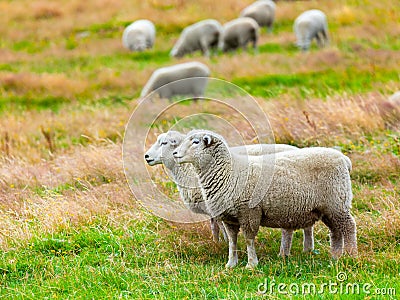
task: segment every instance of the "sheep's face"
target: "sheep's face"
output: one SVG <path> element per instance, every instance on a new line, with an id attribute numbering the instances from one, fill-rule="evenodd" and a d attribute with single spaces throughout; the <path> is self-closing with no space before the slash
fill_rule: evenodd
<path id="1" fill-rule="evenodd" d="M 181 164 L 184 163 L 192 163 L 196 165 L 203 164 L 205 163 L 205 159 L 211 155 L 207 155 L 208 149 L 214 142 L 214 137 L 206 133 L 201 133 L 199 134 L 195 134 L 188 136 L 176 150 L 173 154 L 175 161 Z"/>
<path id="2" fill-rule="evenodd" d="M 172 57 L 179 58 L 183 56 L 183 51 L 181 50 L 181 46 L 179 45 L 175 45 L 171 51 L 170 52 L 170 56 Z"/>
<path id="3" fill-rule="evenodd" d="M 146 35 L 140 32 L 132 32 L 132 34 L 129 38 L 129 48 L 131 51 L 135 51 L 140 52 L 145 50 L 150 47 L 149 46 L 146 37 Z"/>
<path id="4" fill-rule="evenodd" d="M 173 152 L 179 145 L 183 139 L 184 136 L 176 132 L 167 132 L 169 133 L 164 133 L 160 135 L 157 139 L 156 143 L 152 145 L 150 149 L 145 153 L 145 159 L 148 164 L 152 166 L 159 164 L 165 164 L 169 162 L 174 162 L 173 157 Z"/>

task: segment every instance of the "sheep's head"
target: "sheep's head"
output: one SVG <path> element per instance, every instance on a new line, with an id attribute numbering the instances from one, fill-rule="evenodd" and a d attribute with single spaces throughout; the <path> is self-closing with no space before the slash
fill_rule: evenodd
<path id="1" fill-rule="evenodd" d="M 168 164 L 175 164 L 173 157 L 173 153 L 177 147 L 181 144 L 185 136 L 177 131 L 170 131 L 159 135 L 155 144 L 153 144 L 149 150 L 145 154 L 145 159 L 148 164 L 152 166 L 159 164 L 165 164 L 168 168 Z"/>
<path id="2" fill-rule="evenodd" d="M 222 137 L 210 131 L 202 130 L 196 130 L 191 132 L 190 132 L 181 144 L 175 151 L 173 155 L 177 163 L 191 163 L 196 166 L 203 168 L 211 164 L 216 160 L 214 158 L 215 154 L 215 147 L 222 147 L 222 149 L 227 149 L 227 146 Z"/>
<path id="3" fill-rule="evenodd" d="M 131 51 L 135 51 L 140 52 L 146 50 L 149 46 L 145 34 L 139 31 L 133 31 L 128 34 L 129 48 Z"/>
<path id="4" fill-rule="evenodd" d="M 181 39 L 179 39 L 174 46 L 170 52 L 170 56 L 172 57 L 179 58 L 183 57 L 185 53 L 184 52 L 184 48 L 182 44 L 183 43 Z"/>

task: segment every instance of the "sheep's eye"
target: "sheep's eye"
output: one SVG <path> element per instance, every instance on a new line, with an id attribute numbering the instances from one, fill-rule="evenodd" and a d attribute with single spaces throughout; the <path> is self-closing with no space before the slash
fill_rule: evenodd
<path id="1" fill-rule="evenodd" d="M 191 142 L 194 144 L 199 144 L 200 140 L 199 142 L 199 139 L 195 139 Z"/>
<path id="2" fill-rule="evenodd" d="M 167 145 L 167 142 L 162 142 L 161 145 Z"/>

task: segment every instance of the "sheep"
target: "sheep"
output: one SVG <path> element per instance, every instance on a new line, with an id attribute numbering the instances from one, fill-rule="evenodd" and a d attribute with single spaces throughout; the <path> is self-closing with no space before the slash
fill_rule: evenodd
<path id="1" fill-rule="evenodd" d="M 158 136 L 156 143 L 151 146 L 149 150 L 145 153 L 145 160 L 151 166 L 159 164 L 164 164 L 167 169 L 178 184 L 178 188 L 181 197 L 185 205 L 194 212 L 208 215 L 200 189 L 198 187 L 198 181 L 194 171 L 191 166 L 186 165 L 179 168 L 173 158 L 172 153 L 181 143 L 186 136 L 176 131 L 169 131 Z M 231 147 L 230 150 L 239 155 L 259 155 L 299 149 L 296 147 L 283 144 L 257 144 L 250 145 Z M 289 255 L 292 237 L 292 232 L 282 230 L 282 240 L 281 244 L 280 255 L 284 256 Z M 313 233 L 312 226 L 304 228 L 304 251 L 309 251 L 313 250 Z M 210 224 L 214 240 L 218 240 L 219 234 L 219 230 L 221 227 L 224 234 L 225 232 L 220 221 L 219 224 L 214 218 L 210 218 Z"/>
<path id="2" fill-rule="evenodd" d="M 174 96 L 179 95 L 190 95 L 196 98 L 201 97 L 204 93 L 210 73 L 209 67 L 199 62 L 187 62 L 157 69 L 153 73 L 143 89 L 140 96 L 144 97 L 151 93 L 152 91 L 157 90 L 157 92 L 161 98 L 166 98 L 170 99 Z M 181 80 L 181 79 L 194 78 L 191 80 Z"/>
<path id="3" fill-rule="evenodd" d="M 398 122 L 400 119 L 400 91 L 398 91 L 393 94 L 386 100 L 377 103 L 377 107 L 385 122 L 385 125 L 389 128 L 393 128 L 394 130 L 398 130 L 399 126 Z"/>
<path id="4" fill-rule="evenodd" d="M 333 258 L 339 258 L 344 250 L 354 257 L 357 253 L 356 226 L 354 219 L 350 213 L 352 194 L 350 175 L 351 165 L 350 159 L 338 151 L 330 148 L 317 147 L 281 152 L 271 155 L 242 157 L 232 152 L 223 137 L 213 132 L 205 130 L 195 130 L 188 133 L 185 139 L 172 155 L 178 164 L 192 163 L 198 176 L 206 208 L 212 217 L 222 220 L 228 235 L 229 245 L 229 260 L 225 267 L 232 268 L 238 263 L 237 250 L 237 237 L 240 227 L 244 234 L 247 246 L 248 262 L 246 267 L 253 268 L 258 264 L 254 241 L 260 226 L 283 228 L 289 231 L 310 226 L 320 219 L 329 227 L 331 234 L 331 253 Z M 259 189 L 267 184 L 265 191 Z"/>
<path id="5" fill-rule="evenodd" d="M 125 48 L 131 51 L 139 51 L 139 52 L 152 48 L 154 44 L 156 31 L 153 23 L 149 20 L 141 19 L 143 20 L 138 20 L 132 23 L 126 27 L 123 33 L 122 39 L 122 43 Z"/>
<path id="6" fill-rule="evenodd" d="M 234 50 L 241 47 L 246 50 L 247 44 L 251 42 L 253 44 L 253 48 L 257 51 L 257 45 L 259 34 L 259 26 L 255 20 L 251 18 L 247 17 L 241 17 L 228 22 L 223 25 L 223 29 L 222 36 L 220 39 L 219 48 L 224 52 Z"/>
<path id="7" fill-rule="evenodd" d="M 312 9 L 304 12 L 297 17 L 294 23 L 294 30 L 297 40 L 297 45 L 301 50 L 306 51 L 309 49 L 311 43 L 314 38 L 316 39 L 319 47 L 323 47 L 329 43 L 328 32 L 328 28 L 326 15 L 321 11 L 316 9 Z"/>
<path id="8" fill-rule="evenodd" d="M 160 134 L 155 142 L 145 154 L 145 161 L 151 166 L 159 164 L 163 164 L 170 173 L 175 182 L 179 183 L 177 186 L 181 197 L 186 207 L 188 207 L 192 212 L 203 214 L 207 214 L 201 192 L 196 185 L 197 181 L 194 177 L 193 168 L 189 165 L 181 167 L 176 164 L 173 158 L 172 153 L 180 144 L 186 136 L 176 131 L 168 131 L 170 132 Z M 210 219 L 211 232 L 215 241 L 219 241 L 219 234 L 220 228 L 226 240 L 226 234 L 222 223 L 213 218 Z"/>
<path id="9" fill-rule="evenodd" d="M 398 91 L 394 93 L 388 98 L 389 102 L 390 102 L 394 105 L 400 106 L 400 91 Z"/>
<path id="10" fill-rule="evenodd" d="M 260 0 L 253 3 L 242 10 L 240 14 L 241 17 L 249 17 L 254 19 L 260 27 L 266 26 L 271 32 L 275 17 L 276 4 L 271 0 Z"/>
<path id="11" fill-rule="evenodd" d="M 216 48 L 218 45 L 220 36 L 222 32 L 222 25 L 217 21 L 212 19 L 208 19 L 196 23 L 192 25 L 185 28 L 182 32 L 178 40 L 171 51 L 169 56 L 176 57 L 181 57 L 192 52 L 200 50 L 204 56 L 210 56 L 210 48 Z"/>

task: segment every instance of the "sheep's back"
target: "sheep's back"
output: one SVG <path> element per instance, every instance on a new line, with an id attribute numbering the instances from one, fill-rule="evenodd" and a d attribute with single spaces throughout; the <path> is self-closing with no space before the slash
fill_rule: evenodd
<path id="1" fill-rule="evenodd" d="M 307 219 L 333 209 L 350 208 L 352 198 L 351 183 L 348 166 L 348 162 L 345 156 L 338 151 L 326 148 L 306 148 L 298 150 L 278 153 L 275 158 L 275 165 L 273 178 L 266 194 L 261 204 L 267 213 L 268 218 L 272 223 L 276 222 L 275 227 L 280 227 L 282 216 L 291 222 L 291 227 L 298 221 L 300 227 Z"/>

